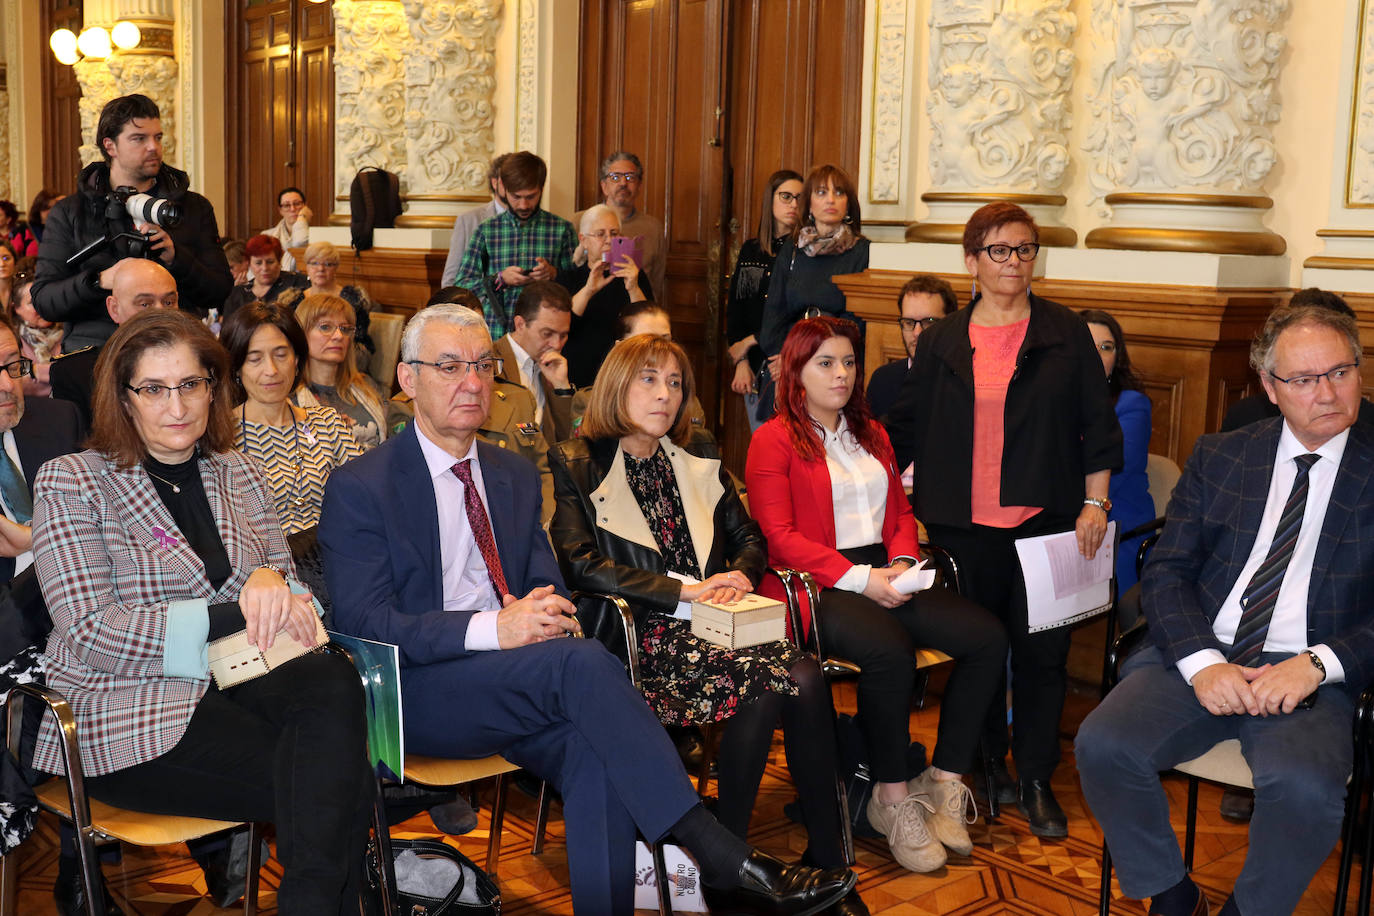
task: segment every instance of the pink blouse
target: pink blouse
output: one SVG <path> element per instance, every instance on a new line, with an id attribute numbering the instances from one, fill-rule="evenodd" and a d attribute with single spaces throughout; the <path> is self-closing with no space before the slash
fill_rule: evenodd
<path id="1" fill-rule="evenodd" d="M 1040 507 L 1005 506 L 1001 503 L 1000 484 L 1004 442 L 1004 412 L 1007 389 L 1016 369 L 1017 356 L 1024 341 L 1029 321 L 1029 317 L 1010 325 L 991 327 L 969 324 L 969 335 L 973 350 L 973 372 L 975 393 L 971 507 L 971 519 L 974 524 L 999 528 L 1015 528 L 1041 511 Z"/>

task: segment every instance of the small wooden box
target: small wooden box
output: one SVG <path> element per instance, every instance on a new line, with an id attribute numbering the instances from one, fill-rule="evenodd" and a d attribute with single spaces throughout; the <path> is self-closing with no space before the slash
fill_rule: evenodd
<path id="1" fill-rule="evenodd" d="M 696 601 L 692 604 L 692 631 L 694 635 L 728 649 L 740 648 L 786 639 L 785 608 L 781 602 L 755 594 L 747 594 L 733 604 Z"/>

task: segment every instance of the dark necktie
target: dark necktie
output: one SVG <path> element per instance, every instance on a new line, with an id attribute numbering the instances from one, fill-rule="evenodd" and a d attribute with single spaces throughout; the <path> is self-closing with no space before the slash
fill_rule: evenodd
<path id="1" fill-rule="evenodd" d="M 7 452 L 3 452 L 3 461 L 0 461 L 0 491 L 15 521 L 22 525 L 29 525 L 32 519 L 33 509 L 31 497 L 27 486 L 20 472 Z"/>
<path id="2" fill-rule="evenodd" d="M 1275 604 L 1302 525 L 1309 487 L 1309 471 L 1320 455 L 1309 453 L 1295 457 L 1297 475 L 1279 521 L 1267 556 L 1248 584 L 1241 599 L 1243 611 L 1232 646 L 1228 654 L 1228 660 L 1241 665 L 1252 665 L 1262 653 Z"/>
<path id="3" fill-rule="evenodd" d="M 452 470 L 464 485 L 465 491 L 465 507 L 470 527 L 477 545 L 485 562 L 490 579 L 500 602 L 508 592 L 507 585 L 486 511 L 472 478 L 470 463 L 471 459 L 466 459 L 454 465 Z"/>

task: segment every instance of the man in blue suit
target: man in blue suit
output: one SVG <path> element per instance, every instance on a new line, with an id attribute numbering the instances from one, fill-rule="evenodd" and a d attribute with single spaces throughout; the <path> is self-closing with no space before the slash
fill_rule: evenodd
<path id="1" fill-rule="evenodd" d="M 319 532 L 336 623 L 342 631 L 400 646 L 407 747 L 421 754 L 449 757 L 504 756 L 553 783 L 563 795 L 574 909 L 583 914 L 628 914 L 633 910 L 635 830 L 654 840 L 670 833 L 698 859 L 708 902 L 751 913 L 812 914 L 844 897 L 855 882 L 852 872 L 791 866 L 752 850 L 719 825 L 701 806 L 670 740 L 615 658 L 595 641 L 567 638 L 580 630 L 540 521 L 540 481 L 530 462 L 476 440 L 486 417 L 498 364 L 483 316 L 457 305 L 435 305 L 416 314 L 403 333 L 398 380 L 415 405 L 415 421 L 401 434 L 333 472 L 326 491 Z"/>
<path id="2" fill-rule="evenodd" d="M 1335 843 L 1342 823 L 1346 782 L 1353 762 L 1351 727 L 1354 700 L 1374 674 L 1374 425 L 1358 419 L 1361 398 L 1360 343 L 1353 317 L 1306 304 L 1276 309 L 1252 345 L 1251 363 L 1282 416 L 1198 440 L 1169 506 L 1166 525 L 1142 578 L 1142 604 L 1151 644 L 1127 660 L 1120 683 L 1083 723 L 1075 745 L 1085 797 L 1102 826 L 1126 895 L 1151 898 L 1151 914 L 1207 914 L 1208 902 L 1185 872 L 1158 773 L 1204 752 L 1218 741 L 1237 737 L 1254 776 L 1255 802 L 1247 858 L 1222 914 L 1290 913 Z"/>

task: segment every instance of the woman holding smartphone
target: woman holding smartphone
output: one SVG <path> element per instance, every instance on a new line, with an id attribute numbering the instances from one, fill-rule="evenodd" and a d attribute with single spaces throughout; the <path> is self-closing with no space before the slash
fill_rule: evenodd
<path id="1" fill-rule="evenodd" d="M 572 294 L 572 319 L 568 340 L 562 352 L 568 361 L 570 382 L 576 387 L 588 387 L 594 382 L 599 366 L 615 342 L 618 331 L 620 310 L 627 304 L 653 298 L 647 276 L 642 276 L 639 267 L 630 256 L 624 255 L 614 264 L 609 260 L 613 239 L 620 237 L 620 220 L 615 211 L 600 203 L 588 209 L 581 218 L 579 229 L 579 246 L 574 255 L 575 268 L 558 276 L 558 282 Z"/>

